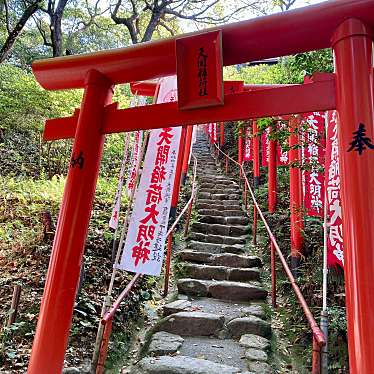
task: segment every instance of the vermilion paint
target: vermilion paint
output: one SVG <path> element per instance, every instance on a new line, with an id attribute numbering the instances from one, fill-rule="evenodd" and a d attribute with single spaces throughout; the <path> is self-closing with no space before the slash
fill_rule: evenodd
<path id="1" fill-rule="evenodd" d="M 223 64 L 226 66 L 275 57 L 283 56 L 330 47 L 330 39 L 337 27 L 347 18 L 354 17 L 362 20 L 370 25 L 374 25 L 374 0 L 333 0 L 324 3 L 285 12 L 226 25 L 221 25 L 215 29 L 222 31 Z M 146 80 L 176 74 L 176 61 L 175 38 L 142 43 L 125 48 L 80 55 L 76 55 L 37 61 L 33 65 L 33 70 L 39 83 L 46 89 L 59 89 L 80 88 L 84 86 L 84 77 L 88 70 L 96 69 L 107 76 L 114 84 Z"/>
<path id="2" fill-rule="evenodd" d="M 85 81 L 85 91 L 80 112 L 70 164 L 52 250 L 41 307 L 28 370 L 28 374 L 55 373 L 61 373 L 70 329 L 81 265 L 99 169 L 104 140 L 101 130 L 103 123 L 104 106 L 110 102 L 113 91 L 112 83 L 105 77 L 96 71 L 89 71 Z M 83 163 L 74 164 L 74 160 L 78 160 L 80 155 L 83 159 Z"/>
<path id="3" fill-rule="evenodd" d="M 269 142 L 269 150 L 268 173 L 268 209 L 269 213 L 274 213 L 276 209 L 277 201 L 277 141 L 270 139 Z"/>
<path id="4" fill-rule="evenodd" d="M 181 181 L 183 185 L 185 182 L 188 169 L 188 163 L 190 155 L 191 147 L 192 140 L 193 126 L 188 126 L 187 129 L 186 134 L 185 147 L 183 156 L 182 173 Z M 182 134 L 183 136 L 183 131 Z"/>
<path id="5" fill-rule="evenodd" d="M 374 151 L 367 147 L 360 155 L 356 150 L 349 151 L 353 137 L 353 132 L 357 131 L 360 123 L 365 124 L 366 136 L 374 143 L 373 82 L 373 60 L 372 53 L 373 33 L 372 29 L 356 19 L 349 19 L 338 28 L 333 39 L 333 47 L 335 55 L 335 65 L 337 80 L 337 107 L 340 124 L 338 128 L 342 212 L 343 216 L 343 232 L 345 263 L 345 281 L 350 373 L 355 374 L 369 374 L 373 372 L 374 364 L 374 337 L 372 333 L 374 326 L 374 229 Z"/>
<path id="6" fill-rule="evenodd" d="M 302 203 L 303 199 L 302 188 L 302 182 L 300 165 L 301 157 L 301 151 L 299 145 L 299 135 L 298 131 L 300 122 L 299 118 L 291 117 L 289 121 L 289 126 L 291 134 L 289 138 L 289 145 L 291 148 L 289 151 L 289 157 L 290 167 L 289 171 L 290 175 L 290 209 L 291 231 L 291 267 L 294 271 L 298 266 L 303 249 L 303 237 L 302 233 L 304 225 L 303 220 Z"/>

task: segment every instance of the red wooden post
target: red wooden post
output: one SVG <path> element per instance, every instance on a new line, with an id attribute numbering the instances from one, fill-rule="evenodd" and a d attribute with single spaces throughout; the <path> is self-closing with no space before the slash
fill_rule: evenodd
<path id="1" fill-rule="evenodd" d="M 193 126 L 188 126 L 187 129 L 184 153 L 183 158 L 182 173 L 181 182 L 184 186 L 185 183 L 188 169 L 188 163 L 190 155 L 191 145 L 192 140 Z"/>
<path id="2" fill-rule="evenodd" d="M 291 116 L 289 123 L 291 134 L 289 138 L 289 146 L 292 148 L 289 150 L 290 174 L 290 209 L 291 231 L 291 268 L 294 272 L 299 265 L 302 252 L 303 240 L 302 232 L 304 225 L 303 221 L 302 204 L 303 199 L 302 192 L 302 185 L 301 170 L 298 164 L 300 163 L 300 148 L 298 147 L 299 141 L 299 135 L 298 131 L 299 125 L 299 119 Z"/>
<path id="3" fill-rule="evenodd" d="M 107 356 L 111 333 L 112 331 L 113 318 L 110 319 L 110 320 L 106 322 L 103 335 L 99 358 L 96 370 L 96 374 L 100 374 L 104 373 L 105 365 L 105 363 Z"/>
<path id="4" fill-rule="evenodd" d="M 225 139 L 224 126 L 224 122 L 221 122 L 220 125 L 220 145 L 221 149 L 222 147 L 225 143 Z"/>
<path id="5" fill-rule="evenodd" d="M 171 202 L 170 217 L 171 222 L 175 221 L 179 195 L 181 178 L 183 158 L 185 150 L 186 135 L 187 131 L 187 126 L 183 126 L 181 132 L 180 142 L 177 160 L 174 183 L 173 188 L 173 193 Z M 168 238 L 166 261 L 164 289 L 164 297 L 168 295 L 169 280 L 170 272 L 171 254 L 171 250 L 173 237 L 173 233 L 171 233 Z"/>
<path id="6" fill-rule="evenodd" d="M 268 209 L 269 213 L 275 213 L 277 201 L 277 141 L 269 139 L 269 150 L 268 173 Z M 276 309 L 276 261 L 275 250 L 273 242 L 271 240 L 270 244 L 271 262 L 271 270 L 272 292 L 271 296 L 272 300 L 272 306 Z M 272 131 L 275 130 L 273 126 Z"/>
<path id="7" fill-rule="evenodd" d="M 274 213 L 276 209 L 277 201 L 277 140 L 269 140 L 269 150 L 268 173 L 268 209 L 269 213 Z"/>
<path id="8" fill-rule="evenodd" d="M 28 369 L 28 374 L 53 373 L 59 373 L 63 370 L 64 357 L 68 339 L 85 243 L 99 169 L 104 139 L 102 131 L 104 106 L 110 102 L 112 94 L 112 83 L 104 76 L 95 70 L 90 70 L 86 78 L 85 91 L 81 107 L 69 169 L 54 242 L 38 322 Z"/>
<path id="9" fill-rule="evenodd" d="M 374 144 L 373 80 L 372 40 L 373 36 L 372 29 L 357 19 L 347 19 L 337 30 L 333 38 L 333 47 L 335 54 L 335 66 L 337 78 L 337 108 L 340 122 L 338 129 L 343 226 L 345 278 L 350 374 L 368 374 L 373 372 L 374 364 L 374 337 L 372 333 L 374 326 L 374 213 L 374 150 L 367 147 L 361 153 L 351 148 L 355 133 L 363 125 L 366 132 L 365 136 Z"/>
<path id="10" fill-rule="evenodd" d="M 312 347 L 312 374 L 320 374 L 321 372 L 321 348 L 318 344 L 316 339 L 314 335 L 313 334 Z"/>
<path id="11" fill-rule="evenodd" d="M 259 137 L 257 136 L 258 132 L 257 123 L 255 120 L 252 122 L 252 126 L 253 142 L 252 141 L 253 149 L 253 175 L 254 187 L 255 191 L 258 187 L 260 182 L 260 168 L 259 145 Z M 257 211 L 255 206 L 254 205 L 253 220 L 253 244 L 256 245 L 257 243 Z"/>

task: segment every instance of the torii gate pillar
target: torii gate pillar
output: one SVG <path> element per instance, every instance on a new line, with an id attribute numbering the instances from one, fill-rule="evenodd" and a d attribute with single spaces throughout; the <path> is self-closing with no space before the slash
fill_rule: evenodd
<path id="1" fill-rule="evenodd" d="M 343 220 L 343 234 L 344 242 L 346 303 L 350 369 L 351 374 L 367 374 L 373 372 L 374 364 L 374 337 L 373 333 L 374 319 L 374 211 L 374 150 L 367 147 L 361 153 L 354 149 L 350 150 L 354 136 L 359 127 L 363 124 L 366 131 L 365 137 L 374 142 L 373 83 L 373 66 L 372 49 L 373 37 L 372 30 L 360 21 L 356 19 L 349 19 L 339 26 L 333 38 L 332 42 L 335 55 L 335 67 L 337 78 L 337 107 L 339 118 L 338 130 Z"/>
<path id="2" fill-rule="evenodd" d="M 85 91 L 79 116 L 68 174 L 54 241 L 38 322 L 28 369 L 28 374 L 54 373 L 61 373 L 70 329 L 83 253 L 91 212 L 102 153 L 104 138 L 102 131 L 102 122 L 105 105 L 111 101 L 113 91 L 112 84 L 107 78 L 95 70 L 90 70 L 87 75 L 85 83 Z"/>

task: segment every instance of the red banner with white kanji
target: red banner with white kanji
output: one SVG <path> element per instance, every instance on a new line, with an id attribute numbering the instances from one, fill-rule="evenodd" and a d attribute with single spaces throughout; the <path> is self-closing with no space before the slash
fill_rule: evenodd
<path id="1" fill-rule="evenodd" d="M 304 197 L 304 206 L 308 216 L 316 216 L 323 217 L 324 195 L 324 178 L 323 167 L 325 160 L 325 112 L 312 112 L 310 113 L 304 113 L 304 119 L 306 128 L 303 134 L 303 163 L 306 167 L 304 173 L 304 183 L 305 188 Z"/>
<path id="2" fill-rule="evenodd" d="M 267 127 L 263 133 L 262 132 L 261 137 L 262 157 L 262 165 L 263 167 L 267 167 L 268 166 L 269 156 L 270 149 L 269 148 L 270 140 L 269 139 L 271 128 L 269 127 Z"/>
<path id="3" fill-rule="evenodd" d="M 245 130 L 245 137 L 244 148 L 243 161 L 253 161 L 252 142 L 251 134 L 251 130 L 249 126 Z"/>
<path id="4" fill-rule="evenodd" d="M 133 272 L 151 275 L 159 275 L 161 271 L 172 195 L 181 131 L 180 127 L 152 129 L 144 162 L 144 166 L 138 189 L 135 196 L 135 202 L 130 221 L 121 261 L 118 268 Z M 157 103 L 175 101 L 177 97 L 177 86 L 176 77 L 166 77 L 161 80 Z"/>
<path id="5" fill-rule="evenodd" d="M 341 208 L 340 185 L 339 159 L 337 130 L 338 122 L 336 110 L 327 112 L 326 147 L 326 156 L 325 169 L 326 177 L 325 181 L 326 185 L 327 211 L 329 226 L 327 242 L 327 261 L 329 267 L 335 267 L 338 265 L 344 268 L 343 232 L 342 234 L 342 213 Z"/>

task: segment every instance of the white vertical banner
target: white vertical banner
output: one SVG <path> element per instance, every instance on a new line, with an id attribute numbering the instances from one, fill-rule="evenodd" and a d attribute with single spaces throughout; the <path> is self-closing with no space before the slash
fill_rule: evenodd
<path id="1" fill-rule="evenodd" d="M 124 176 L 126 165 L 128 153 L 129 144 L 130 140 L 130 135 L 131 134 L 127 133 L 125 135 L 125 139 L 124 154 L 122 163 L 120 171 L 117 189 L 113 206 L 112 213 L 109 223 L 109 227 L 113 229 L 117 229 L 118 227 L 120 207 L 121 207 L 121 201 L 122 191 Z"/>
<path id="2" fill-rule="evenodd" d="M 138 189 L 135 195 L 135 202 L 133 211 L 130 219 L 129 226 L 120 264 L 117 268 L 133 272 L 151 275 L 159 275 L 161 271 L 172 196 L 181 131 L 180 127 L 153 129 L 150 136 L 144 163 L 144 167 Z M 157 104 L 177 100 L 177 84 L 176 77 L 161 78 Z"/>

